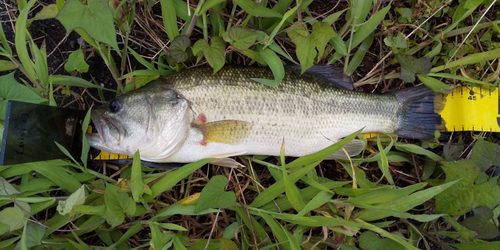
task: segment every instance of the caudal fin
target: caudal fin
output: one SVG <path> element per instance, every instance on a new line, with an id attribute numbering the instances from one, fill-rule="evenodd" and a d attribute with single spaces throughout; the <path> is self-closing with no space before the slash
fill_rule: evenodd
<path id="1" fill-rule="evenodd" d="M 435 130 L 445 130 L 445 123 L 440 114 L 439 113 L 443 108 L 446 100 L 442 94 L 436 93 L 426 86 L 420 86 L 413 88 L 407 88 L 396 92 L 395 94 L 401 105 L 400 113 L 395 133 L 401 137 L 415 139 L 433 139 L 435 136 Z"/>

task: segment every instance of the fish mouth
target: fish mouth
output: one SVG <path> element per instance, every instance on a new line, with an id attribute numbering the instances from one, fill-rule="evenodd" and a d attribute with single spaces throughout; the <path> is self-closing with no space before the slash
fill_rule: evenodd
<path id="1" fill-rule="evenodd" d="M 121 132 L 114 119 L 106 115 L 96 111 L 91 111 L 91 119 L 96 131 L 95 133 L 87 134 L 87 138 L 90 144 L 95 147 L 104 146 L 109 147 L 109 140 L 106 139 L 106 132 L 110 136 L 112 135 L 111 131 L 114 130 L 117 132 L 118 136 L 115 140 L 119 141 L 121 136 Z"/>

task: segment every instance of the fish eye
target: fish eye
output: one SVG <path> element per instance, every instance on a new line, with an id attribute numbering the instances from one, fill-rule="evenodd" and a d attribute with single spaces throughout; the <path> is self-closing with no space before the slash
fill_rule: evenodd
<path id="1" fill-rule="evenodd" d="M 122 103 L 118 100 L 114 100 L 109 103 L 109 110 L 113 113 L 115 113 L 121 110 L 122 106 Z"/>

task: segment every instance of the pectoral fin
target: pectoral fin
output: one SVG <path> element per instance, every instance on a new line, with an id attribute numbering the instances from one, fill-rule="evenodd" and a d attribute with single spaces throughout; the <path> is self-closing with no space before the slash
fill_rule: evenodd
<path id="1" fill-rule="evenodd" d="M 224 121 L 211 122 L 195 126 L 200 130 L 203 135 L 203 141 L 199 142 L 203 145 L 212 142 L 222 143 L 226 144 L 235 145 L 240 143 L 250 134 L 251 130 L 251 124 L 247 122 L 243 121 L 235 120 L 226 120 Z"/>
<path id="2" fill-rule="evenodd" d="M 360 154 L 363 150 L 365 146 L 365 143 L 361 140 L 355 139 L 351 141 L 343 148 L 348 152 L 349 157 L 354 156 Z M 345 152 L 341 149 L 333 153 L 325 159 L 343 159 L 347 158 L 347 156 Z"/>

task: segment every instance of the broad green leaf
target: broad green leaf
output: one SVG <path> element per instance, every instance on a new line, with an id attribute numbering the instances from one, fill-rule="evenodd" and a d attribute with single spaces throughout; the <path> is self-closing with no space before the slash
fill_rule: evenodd
<path id="1" fill-rule="evenodd" d="M 179 35 L 181 36 L 176 36 L 174 40 L 171 43 L 169 50 L 170 55 L 176 63 L 181 63 L 185 61 L 189 58 L 189 55 L 187 51 L 191 43 L 190 39 L 187 36 L 183 35 Z"/>
<path id="2" fill-rule="evenodd" d="M 67 72 L 71 74 L 75 70 L 81 73 L 85 73 L 89 71 L 89 66 L 85 61 L 85 59 L 83 53 L 81 49 L 80 49 L 73 51 L 69 56 L 68 61 L 65 63 L 64 68 Z"/>
<path id="3" fill-rule="evenodd" d="M 57 210 L 61 215 L 65 215 L 71 213 L 74 205 L 83 205 L 85 202 L 85 187 L 83 184 L 79 189 L 70 195 L 67 199 L 63 201 L 59 201 L 57 208 Z"/>
<path id="4" fill-rule="evenodd" d="M 313 29 L 311 35 L 309 32 L 305 24 L 297 23 L 293 24 L 292 27 L 287 30 L 287 33 L 297 47 L 296 52 L 298 58 L 301 64 L 301 69 L 303 73 L 312 66 L 314 61 L 316 57 L 321 58 L 323 54 L 325 47 L 329 40 L 335 36 L 335 33 L 331 27 L 326 23 L 317 22 L 313 25 Z"/>
<path id="5" fill-rule="evenodd" d="M 175 9 L 173 0 L 160 0 L 162 16 L 163 21 L 166 32 L 168 37 L 170 41 L 173 41 L 179 34 L 179 32 L 177 24 L 177 18 L 176 9 Z"/>
<path id="6" fill-rule="evenodd" d="M 42 244 L 42 240 L 45 236 L 45 228 L 42 226 L 38 224 L 32 222 L 28 222 L 24 228 L 23 231 L 21 241 L 16 245 L 15 249 L 32 249 L 33 247 L 38 246 Z"/>
<path id="7" fill-rule="evenodd" d="M 229 239 L 223 238 L 221 238 L 220 241 L 220 245 L 219 249 L 222 250 L 239 250 L 238 245 L 236 245 L 236 243 Z"/>
<path id="8" fill-rule="evenodd" d="M 405 249 L 418 250 L 418 248 L 413 246 L 413 245 L 406 241 L 402 238 L 386 231 L 372 224 L 363 221 L 359 219 L 355 219 L 356 222 L 361 225 L 361 227 L 365 228 L 388 238 L 398 243 L 403 246 L 404 246 Z M 398 249 L 402 249 L 400 246 L 399 248 L 395 248 Z"/>
<path id="9" fill-rule="evenodd" d="M 475 163 L 475 164 L 481 171 L 485 171 L 494 165 L 500 165 L 500 145 L 490 142 L 486 141 L 482 138 L 478 138 L 472 150 L 470 160 Z"/>
<path id="10" fill-rule="evenodd" d="M 24 211 L 31 212 L 31 208 L 30 207 L 27 203 L 21 202 L 17 202 L 14 207 L 9 207 L 5 208 L 1 211 L 0 212 L 0 223 L 9 226 L 9 230 L 12 231 L 19 229 L 20 229 L 25 225 L 28 214 Z M 22 209 L 19 207 L 21 205 Z"/>
<path id="11" fill-rule="evenodd" d="M 57 18 L 66 29 L 68 33 L 75 28 L 79 28 L 83 30 L 91 37 L 96 40 L 107 44 L 114 48 L 117 52 L 119 49 L 116 38 L 116 33 L 113 21 L 113 15 L 109 6 L 109 2 L 106 0 L 87 0 L 87 5 L 78 0 L 68 0 L 58 14 Z"/>
<path id="12" fill-rule="evenodd" d="M 125 217 L 125 213 L 129 215 L 133 215 L 136 210 L 135 201 L 126 193 L 118 193 L 119 187 L 113 185 L 108 183 L 106 186 L 104 197 L 106 207 L 106 211 L 103 217 L 113 228 L 119 225 L 124 221 Z"/>
<path id="13" fill-rule="evenodd" d="M 253 16 L 260 17 L 276 17 L 281 18 L 282 16 L 281 14 L 273 10 L 267 8 L 261 4 L 255 2 L 251 0 L 235 0 L 235 3 L 249 14 Z"/>
<path id="14" fill-rule="evenodd" d="M 197 203 L 196 208 L 194 211 L 195 213 L 201 211 L 205 210 L 209 208 L 228 208 L 234 206 L 236 203 L 236 195 L 232 192 L 224 192 L 225 187 L 228 183 L 228 180 L 226 176 L 218 175 L 213 177 L 212 177 L 205 187 L 203 189 Z"/>
<path id="15" fill-rule="evenodd" d="M 375 233 L 370 231 L 365 231 L 367 232 L 362 233 L 359 238 L 359 245 L 361 249 L 372 250 L 380 250 L 393 249 L 397 249 L 402 248 L 400 244 L 388 238 L 380 239 Z"/>
<path id="16" fill-rule="evenodd" d="M 349 62 L 346 72 L 348 75 L 352 75 L 364 59 L 366 53 L 372 44 L 373 43 L 374 33 L 372 33 L 365 39 L 356 51 L 356 52 Z"/>
<path id="17" fill-rule="evenodd" d="M 134 155 L 132 167 L 131 178 L 131 185 L 130 183 L 132 195 L 135 202 L 138 202 L 142 200 L 142 196 L 144 192 L 144 184 L 142 178 L 141 163 L 139 150 L 137 150 L 137 151 Z"/>
<path id="18" fill-rule="evenodd" d="M 17 68 L 17 65 L 11 61 L 9 60 L 0 60 L 0 72 L 5 71 L 13 70 Z"/>
<path id="19" fill-rule="evenodd" d="M 425 85 L 433 90 L 433 91 L 438 92 L 445 94 L 449 94 L 455 87 L 454 85 L 448 85 L 437 79 L 432 77 L 421 75 L 417 75 L 417 76 L 421 82 L 425 84 Z"/>
<path id="20" fill-rule="evenodd" d="M 56 4 L 50 4 L 46 6 L 45 6 L 38 12 L 36 14 L 34 18 L 29 20 L 30 22 L 34 20 L 41 20 L 55 18 L 57 15 L 59 11 Z"/>
<path id="21" fill-rule="evenodd" d="M 273 73 L 274 79 L 275 80 L 265 79 L 252 78 L 252 80 L 259 82 L 267 86 L 274 87 L 278 86 L 280 82 L 281 82 L 285 75 L 283 64 L 281 60 L 276 54 L 274 51 L 269 48 L 267 49 L 261 50 L 260 49 L 259 54 L 265 61 L 270 68 Z"/>
<path id="22" fill-rule="evenodd" d="M 0 195 L 5 196 L 9 196 L 17 194 L 20 194 L 20 192 L 6 180 L 2 177 L 0 177 Z"/>
<path id="23" fill-rule="evenodd" d="M 209 162 L 214 159 L 208 158 L 210 159 L 205 159 L 185 165 L 169 174 L 167 178 L 163 178 L 151 187 L 152 194 L 148 195 L 144 197 L 145 202 L 149 202 L 162 193 L 169 190 L 180 181 L 189 175 Z"/>
<path id="24" fill-rule="evenodd" d="M 454 216 L 462 215 L 470 211 L 474 208 L 481 206 L 485 206 L 492 209 L 500 202 L 500 188 L 494 183 L 488 182 L 478 185 L 474 185 L 474 183 L 479 174 L 480 170 L 474 163 L 473 161 L 467 160 L 462 160 L 454 162 L 442 162 L 442 168 L 446 175 L 446 182 L 460 180 L 454 187 L 447 190 L 436 197 L 435 213 L 445 213 Z"/>
<path id="25" fill-rule="evenodd" d="M 312 26 L 312 30 L 311 37 L 313 45 L 315 46 L 318 52 L 317 60 L 315 61 L 319 61 L 323 56 L 325 47 L 330 39 L 331 39 L 336 35 L 332 27 L 328 23 L 322 22 L 317 22 Z"/>
<path id="26" fill-rule="evenodd" d="M 406 21 L 411 21 L 413 13 L 412 9 L 408 8 L 395 8 L 395 11 L 399 13 L 402 16 L 400 17 L 406 19 Z"/>
<path id="27" fill-rule="evenodd" d="M 231 43 L 237 50 L 241 51 L 249 49 L 254 43 L 257 37 L 257 33 L 249 29 L 235 26 L 234 26 L 230 28 L 228 32 L 228 36 L 231 41 Z"/>
<path id="28" fill-rule="evenodd" d="M 214 70 L 214 74 L 222 68 L 225 63 L 225 57 L 224 57 L 226 45 L 223 39 L 219 37 L 212 37 L 210 46 L 207 41 L 203 39 L 197 41 L 194 45 L 192 49 L 194 55 L 203 55 L 207 61 Z"/>
<path id="29" fill-rule="evenodd" d="M 384 42 L 387 46 L 392 47 L 395 52 L 398 52 L 398 49 L 406 49 L 408 45 L 407 46 L 407 41 L 402 33 L 398 33 L 396 37 L 388 37 L 384 39 Z"/>
<path id="30" fill-rule="evenodd" d="M 406 82 L 415 82 L 415 74 L 424 74 L 424 75 L 429 73 L 432 67 L 432 63 L 429 59 L 424 57 L 417 59 L 411 56 L 398 53 L 396 57 L 401 66 L 401 74 L 400 79 Z"/>
<path id="31" fill-rule="evenodd" d="M 497 226 L 490 222 L 493 218 L 493 214 L 492 210 L 486 207 L 479 207 L 473 209 L 474 213 L 474 216 L 465 218 L 461 223 L 461 224 L 469 229 L 474 230 L 477 234 L 476 238 L 481 239 L 492 239 L 498 237 L 500 234 L 500 232 Z"/>

